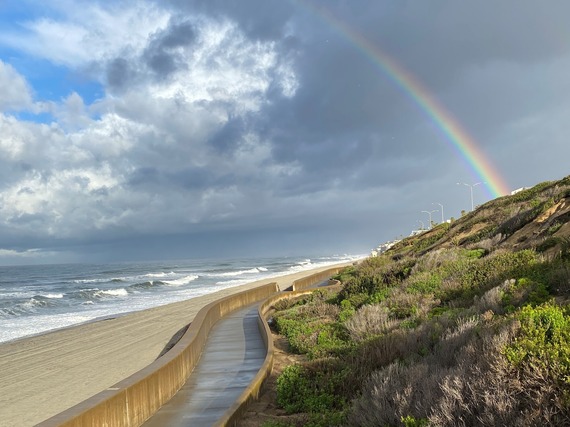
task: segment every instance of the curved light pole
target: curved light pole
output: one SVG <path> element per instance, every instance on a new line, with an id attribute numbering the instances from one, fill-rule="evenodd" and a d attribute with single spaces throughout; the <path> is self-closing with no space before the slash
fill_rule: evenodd
<path id="1" fill-rule="evenodd" d="M 420 220 L 417 221 L 421 224 L 421 230 L 424 230 L 425 229 L 424 222 Z"/>
<path id="2" fill-rule="evenodd" d="M 434 204 L 439 205 L 441 208 L 441 223 L 444 223 L 444 206 L 440 203 L 431 203 Z"/>
<path id="3" fill-rule="evenodd" d="M 429 216 L 429 228 L 427 229 L 431 229 L 432 227 L 432 213 L 434 212 L 438 212 L 438 210 L 434 210 L 430 211 L 423 210 L 422 213 L 427 213 Z"/>
<path id="4" fill-rule="evenodd" d="M 478 185 L 484 183 L 482 182 L 478 182 L 474 184 L 461 183 L 457 183 L 457 185 L 464 185 L 470 187 L 471 203 L 471 211 L 475 210 L 474 209 L 473 194 L 473 188 Z"/>

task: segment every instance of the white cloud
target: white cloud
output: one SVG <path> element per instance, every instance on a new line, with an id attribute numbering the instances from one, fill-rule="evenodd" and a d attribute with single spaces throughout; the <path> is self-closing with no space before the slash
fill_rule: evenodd
<path id="1" fill-rule="evenodd" d="M 233 104 L 237 114 L 259 110 L 270 84 L 276 79 L 286 95 L 291 96 L 297 88 L 295 75 L 289 63 L 279 64 L 275 43 L 248 40 L 235 23 L 227 21 L 201 20 L 195 22 L 199 33 L 198 39 L 194 44 L 181 49 L 186 64 L 166 81 L 161 81 L 150 85 L 149 89 L 152 95 L 159 98 L 173 99 L 178 98 L 190 103 L 197 102 L 227 102 Z"/>
<path id="2" fill-rule="evenodd" d="M 147 42 L 150 35 L 161 28 L 165 27 L 170 17 L 170 13 L 147 2 L 132 2 L 102 5 L 96 2 L 80 1 L 62 1 L 48 3 L 47 7 L 55 11 L 59 18 L 45 17 L 23 23 L 20 31 L 0 34 L 0 39 L 3 43 L 41 58 L 47 59 L 55 63 L 73 67 L 80 67 L 90 63 L 119 55 L 126 50 L 140 50 Z"/>
<path id="3" fill-rule="evenodd" d="M 0 60 L 0 89 L 0 112 L 10 110 L 23 110 L 32 106 L 32 101 L 31 90 L 24 77 L 19 74 L 10 64 L 7 64 Z"/>
<path id="4" fill-rule="evenodd" d="M 147 47 L 173 23 L 170 12 L 142 2 L 130 2 L 104 9 L 99 3 L 67 2 L 58 8 L 58 18 L 45 18 L 27 22 L 20 33 L 0 34 L 0 40 L 38 57 L 75 69 L 90 66 L 97 61 L 101 83 L 106 84 L 105 67 L 116 58 L 125 58 L 139 75 L 119 92 L 108 93 L 91 105 L 74 91 L 60 101 L 32 104 L 31 98 L 20 102 L 51 114 L 54 123 L 44 124 L 18 120 L 15 116 L 0 115 L 0 164 L 4 178 L 0 182 L 0 228 L 23 236 L 73 238 L 134 233 L 183 231 L 200 224 L 239 220 L 255 209 L 268 211 L 272 201 L 259 198 L 275 181 L 298 173 L 302 170 L 297 162 L 277 164 L 273 158 L 271 141 L 262 139 L 255 129 L 239 134 L 224 147 L 213 147 L 210 140 L 236 116 L 246 121 L 268 104 L 268 92 L 278 87 L 287 98 L 295 94 L 298 83 L 292 59 L 281 57 L 276 42 L 249 39 L 235 23 L 223 19 L 194 16 L 185 17 L 195 32 L 195 39 L 174 48 L 178 66 L 166 76 L 155 76 L 144 61 Z M 26 81 L 6 65 L 11 81 Z M 142 178 L 141 186 L 134 183 L 138 172 Z"/>

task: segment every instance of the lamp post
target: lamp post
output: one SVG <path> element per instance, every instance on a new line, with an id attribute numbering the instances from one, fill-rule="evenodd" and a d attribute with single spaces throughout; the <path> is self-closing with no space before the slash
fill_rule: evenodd
<path id="1" fill-rule="evenodd" d="M 424 222 L 420 220 L 417 221 L 421 224 L 421 230 L 424 230 L 425 229 Z"/>
<path id="2" fill-rule="evenodd" d="M 471 211 L 475 210 L 474 209 L 473 194 L 473 188 L 478 185 L 484 183 L 482 182 L 478 182 L 474 184 L 461 183 L 457 183 L 457 185 L 464 185 L 469 187 L 470 188 L 471 202 Z"/>
<path id="3" fill-rule="evenodd" d="M 434 212 L 438 212 L 438 210 L 427 211 L 425 210 L 420 212 L 425 213 L 427 213 L 429 216 L 429 228 L 427 229 L 431 229 L 432 227 L 432 213 Z"/>
<path id="4" fill-rule="evenodd" d="M 440 203 L 431 203 L 434 204 L 439 205 L 441 208 L 441 223 L 444 223 L 444 208 L 442 204 Z"/>

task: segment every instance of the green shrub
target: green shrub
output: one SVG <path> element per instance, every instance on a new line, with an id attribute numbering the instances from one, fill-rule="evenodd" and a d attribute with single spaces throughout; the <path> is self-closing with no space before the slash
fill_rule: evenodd
<path id="1" fill-rule="evenodd" d="M 550 226 L 546 231 L 548 235 L 551 235 L 557 232 L 564 224 L 565 223 L 560 222 L 556 222 Z"/>
<path id="2" fill-rule="evenodd" d="M 413 329 L 420 325 L 421 321 L 420 319 L 416 317 L 412 317 L 405 320 L 401 322 L 400 327 L 403 329 Z"/>
<path id="3" fill-rule="evenodd" d="M 498 228 L 494 223 L 486 226 L 478 231 L 462 239 L 459 243 L 461 245 L 474 244 L 486 239 L 490 238 L 496 235 L 498 232 L 497 230 Z"/>
<path id="4" fill-rule="evenodd" d="M 400 418 L 402 423 L 405 427 L 427 427 L 429 424 L 429 420 L 425 418 L 416 419 L 415 417 L 409 415 L 405 417 Z"/>
<path id="5" fill-rule="evenodd" d="M 340 322 L 344 322 L 354 315 L 356 311 L 354 306 L 351 304 L 350 300 L 345 300 L 341 301 L 341 311 L 339 315 L 339 318 Z"/>
<path id="6" fill-rule="evenodd" d="M 469 258 L 474 259 L 478 259 L 486 255 L 487 253 L 488 252 L 484 249 L 479 249 L 468 250 L 466 253 L 466 257 Z"/>
<path id="7" fill-rule="evenodd" d="M 550 295 L 546 287 L 543 283 L 537 282 L 529 278 L 524 277 L 510 283 L 505 288 L 501 300 L 506 312 L 513 312 L 516 308 L 528 303 L 532 306 L 536 306 L 545 302 L 549 299 Z"/>
<path id="8" fill-rule="evenodd" d="M 408 293 L 415 294 L 433 294 L 440 288 L 442 280 L 440 275 L 435 272 L 423 272 L 413 276 L 409 279 L 407 288 L 406 289 Z"/>
<path id="9" fill-rule="evenodd" d="M 307 350 L 308 357 L 312 360 L 324 357 L 337 356 L 342 354 L 350 348 L 351 344 L 349 335 L 347 331 L 343 326 L 336 323 L 324 324 L 317 333 L 316 339 L 316 343 Z"/>
<path id="10" fill-rule="evenodd" d="M 339 273 L 332 277 L 334 279 L 338 280 L 343 283 L 356 275 L 356 268 L 353 266 L 348 266 L 341 270 Z"/>
<path id="11" fill-rule="evenodd" d="M 343 371 L 331 373 L 314 370 L 309 370 L 297 364 L 286 367 L 277 379 L 277 403 L 288 413 L 313 413 L 322 414 L 331 411 L 342 411 L 346 406 L 346 400 L 338 396 L 336 389 L 343 385 L 348 371 Z"/>
<path id="12" fill-rule="evenodd" d="M 555 380 L 570 386 L 570 316 L 568 308 L 564 309 L 551 303 L 547 303 L 536 307 L 526 306 L 516 315 L 521 324 L 520 334 L 511 345 L 507 346 L 504 353 L 508 361 L 516 367 L 521 368 L 539 369 Z"/>
<path id="13" fill-rule="evenodd" d="M 395 301 L 397 302 L 391 302 L 389 306 L 389 311 L 390 317 L 397 319 L 405 319 L 413 315 L 417 314 L 418 309 L 416 304 L 409 304 L 405 302 Z"/>
<path id="14" fill-rule="evenodd" d="M 536 252 L 529 250 L 515 252 L 496 252 L 489 256 L 479 259 L 471 259 L 465 258 L 443 265 L 440 269 L 444 286 L 441 292 L 436 294 L 443 301 L 450 301 L 454 299 L 462 299 L 469 302 L 474 296 L 483 294 L 487 290 L 510 278 L 524 276 L 538 264 Z"/>
<path id="15" fill-rule="evenodd" d="M 334 397 L 327 394 L 316 394 L 313 386 L 305 375 L 302 366 L 296 364 L 286 367 L 277 379 L 277 402 L 287 413 L 291 413 L 321 411 L 328 409 L 332 404 Z"/>
<path id="16" fill-rule="evenodd" d="M 345 327 L 340 323 L 350 318 L 356 311 L 349 301 L 342 301 L 342 308 L 339 312 L 337 307 L 329 305 L 319 300 L 298 307 L 294 307 L 282 312 L 277 312 L 274 317 L 276 331 L 286 337 L 291 351 L 300 354 L 307 354 L 309 360 L 341 354 L 351 346 L 349 335 Z"/>
<path id="17" fill-rule="evenodd" d="M 443 237 L 444 237 L 450 228 L 450 224 L 444 223 L 439 225 L 433 229 L 428 237 L 424 237 L 420 238 L 414 242 L 413 248 L 413 252 L 420 253 L 424 251 L 433 245 Z"/>
<path id="18" fill-rule="evenodd" d="M 344 426 L 346 419 L 346 411 L 329 411 L 322 413 L 313 413 L 309 414 L 308 418 L 303 424 L 304 427 L 327 427 Z"/>
<path id="19" fill-rule="evenodd" d="M 537 252 L 545 252 L 559 244 L 560 240 L 556 237 L 549 237 L 542 241 L 536 248 Z"/>
<path id="20" fill-rule="evenodd" d="M 368 297 L 365 303 L 368 304 L 378 304 L 386 300 L 390 294 L 391 290 L 390 288 L 383 288 L 372 294 Z"/>
<path id="21" fill-rule="evenodd" d="M 350 295 L 348 299 L 341 301 L 341 305 L 344 301 L 348 301 L 352 307 L 357 308 L 358 308 L 367 303 L 371 297 L 368 293 L 356 293 L 358 294 L 354 294 Z"/>

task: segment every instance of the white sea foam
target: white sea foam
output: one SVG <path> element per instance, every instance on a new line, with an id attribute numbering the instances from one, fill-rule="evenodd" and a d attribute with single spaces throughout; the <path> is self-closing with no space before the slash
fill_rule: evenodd
<path id="1" fill-rule="evenodd" d="M 45 294 L 41 294 L 39 295 L 46 298 L 55 299 L 61 299 L 65 296 L 61 293 L 49 293 Z"/>
<path id="2" fill-rule="evenodd" d="M 248 274 L 256 274 L 262 271 L 267 271 L 267 269 L 262 270 L 263 266 L 259 268 L 253 268 L 245 270 L 232 271 L 228 272 L 220 273 L 215 273 L 208 276 L 212 277 L 231 277 L 240 276 Z"/>
<path id="3" fill-rule="evenodd" d="M 115 296 L 127 296 L 128 294 L 127 290 L 123 288 L 117 288 L 119 289 L 115 289 L 103 290 L 99 292 L 101 294 Z"/>
<path id="4" fill-rule="evenodd" d="M 73 280 L 73 283 L 81 284 L 100 283 L 107 282 L 110 280 L 107 278 L 91 278 L 89 279 L 79 279 Z M 111 280 L 115 280 L 117 279 L 113 279 Z"/>
<path id="5" fill-rule="evenodd" d="M 199 278 L 199 276 L 197 275 L 190 275 L 179 279 L 173 280 L 164 280 L 163 283 L 173 286 L 180 286 L 185 285 Z"/>

